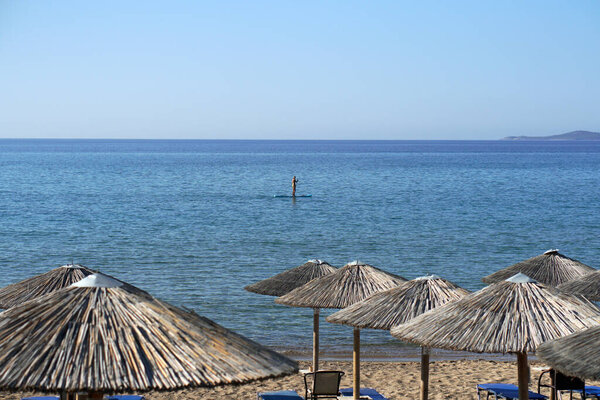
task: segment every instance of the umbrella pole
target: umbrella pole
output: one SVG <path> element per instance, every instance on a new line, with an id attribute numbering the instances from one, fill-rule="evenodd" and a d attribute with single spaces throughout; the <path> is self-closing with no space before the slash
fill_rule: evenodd
<path id="1" fill-rule="evenodd" d="M 527 358 L 527 354 L 523 352 L 517 353 L 518 375 L 519 400 L 528 400 L 529 373 L 528 363 Z"/>
<path id="2" fill-rule="evenodd" d="M 420 393 L 420 400 L 427 400 L 428 398 L 429 371 L 429 361 L 430 357 L 429 348 L 425 347 L 421 347 L 421 370 Z"/>
<path id="3" fill-rule="evenodd" d="M 354 328 L 354 337 L 353 360 L 353 375 L 354 379 L 353 386 L 353 398 L 356 400 L 360 398 L 360 328 Z"/>
<path id="4" fill-rule="evenodd" d="M 313 319 L 313 371 L 317 371 L 319 362 L 319 318 L 320 308 L 314 308 Z"/>

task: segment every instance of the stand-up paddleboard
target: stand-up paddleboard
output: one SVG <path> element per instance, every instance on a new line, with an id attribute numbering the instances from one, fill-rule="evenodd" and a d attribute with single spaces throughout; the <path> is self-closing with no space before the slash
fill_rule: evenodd
<path id="1" fill-rule="evenodd" d="M 277 198 L 301 198 L 312 197 L 312 194 L 308 194 L 304 195 L 298 195 L 294 196 L 290 195 L 275 195 L 272 197 Z"/>

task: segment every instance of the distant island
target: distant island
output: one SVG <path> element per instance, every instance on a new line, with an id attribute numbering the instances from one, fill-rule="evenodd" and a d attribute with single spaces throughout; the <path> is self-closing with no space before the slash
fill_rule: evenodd
<path id="1" fill-rule="evenodd" d="M 552 140 L 575 141 L 583 141 L 600 140 L 600 133 L 596 132 L 584 131 L 579 130 L 561 134 L 549 136 L 509 136 L 502 139 L 503 140 L 528 140 L 532 141 L 536 140 L 539 141 Z"/>

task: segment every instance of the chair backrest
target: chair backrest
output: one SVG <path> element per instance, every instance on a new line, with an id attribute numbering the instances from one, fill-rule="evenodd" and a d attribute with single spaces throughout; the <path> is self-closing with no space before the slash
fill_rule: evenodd
<path id="1" fill-rule="evenodd" d="M 341 371 L 322 370 L 305 374 L 305 385 L 308 390 L 307 376 L 312 376 L 312 383 L 310 393 L 314 398 L 319 396 L 326 397 L 338 397 L 341 378 L 345 373 Z"/>
<path id="2" fill-rule="evenodd" d="M 339 371 L 317 371 L 314 376 L 313 387 L 313 394 L 318 395 L 338 395 L 340 383 L 343 372 Z"/>
<path id="3" fill-rule="evenodd" d="M 538 379 L 538 393 L 540 393 L 540 390 L 543 386 L 549 388 L 556 393 L 562 391 L 571 391 L 571 399 L 572 397 L 572 390 L 581 390 L 583 398 L 585 397 L 585 381 L 579 378 L 565 375 L 551 368 L 542 372 Z M 550 384 L 542 384 L 542 379 L 545 374 L 549 374 L 553 381 L 554 385 Z"/>
<path id="4" fill-rule="evenodd" d="M 556 390 L 583 390 L 585 387 L 585 382 L 579 378 L 565 375 L 555 370 L 555 384 Z"/>

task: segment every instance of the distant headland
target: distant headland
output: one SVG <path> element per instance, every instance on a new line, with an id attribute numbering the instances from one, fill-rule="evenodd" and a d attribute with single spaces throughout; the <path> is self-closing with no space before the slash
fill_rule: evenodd
<path id="1" fill-rule="evenodd" d="M 510 140 L 541 141 L 547 140 L 580 141 L 600 140 L 600 133 L 596 132 L 584 131 L 578 130 L 562 134 L 547 136 L 509 136 L 502 139 L 503 140 Z"/>

